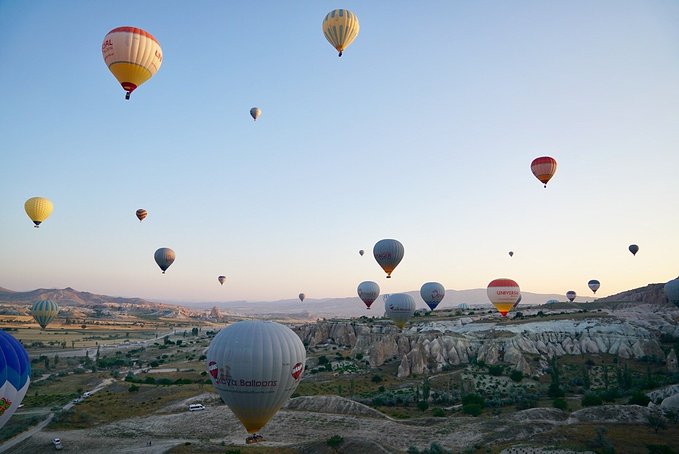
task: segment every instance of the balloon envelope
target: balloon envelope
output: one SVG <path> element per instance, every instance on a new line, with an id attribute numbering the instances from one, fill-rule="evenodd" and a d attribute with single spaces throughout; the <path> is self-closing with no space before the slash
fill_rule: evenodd
<path id="1" fill-rule="evenodd" d="M 258 107 L 254 107 L 250 109 L 250 114 L 252 117 L 255 122 L 261 115 L 261 109 L 258 108 Z"/>
<path id="2" fill-rule="evenodd" d="M 634 255 L 639 251 L 639 246 L 635 244 L 631 244 L 628 248 L 630 252 Z"/>
<path id="3" fill-rule="evenodd" d="M 222 286 L 226 279 L 226 276 L 220 275 L 222 276 L 218 276 L 218 281 Z"/>
<path id="4" fill-rule="evenodd" d="M 24 207 L 28 216 L 34 223 L 36 228 L 49 217 L 53 210 L 53 204 L 49 199 L 42 197 L 31 197 L 25 203 Z"/>
<path id="5" fill-rule="evenodd" d="M 298 296 L 298 298 L 299 298 L 301 302 L 303 302 L 305 298 L 306 297 L 304 293 L 300 293 Z"/>
<path id="6" fill-rule="evenodd" d="M 505 278 L 492 280 L 488 285 L 487 290 L 487 295 L 492 304 L 493 304 L 504 318 L 506 315 L 512 308 L 521 295 L 519 286 L 515 281 Z"/>
<path id="7" fill-rule="evenodd" d="M 364 302 L 368 309 L 370 309 L 371 304 L 377 299 L 380 293 L 380 289 L 377 283 L 370 281 L 363 281 L 358 285 L 357 290 L 358 295 L 360 299 Z"/>
<path id="8" fill-rule="evenodd" d="M 168 269 L 175 260 L 176 256 L 174 251 L 172 249 L 163 247 L 165 248 L 160 248 L 155 252 L 154 257 L 155 261 L 161 269 L 163 273 Z"/>
<path id="9" fill-rule="evenodd" d="M 509 251 L 509 253 L 508 253 L 510 257 L 513 257 L 514 253 L 513 251 Z"/>
<path id="10" fill-rule="evenodd" d="M 600 287 L 600 282 L 597 280 L 593 279 L 588 282 L 588 286 L 593 292 L 594 294 Z"/>
<path id="11" fill-rule="evenodd" d="M 375 244 L 373 250 L 374 257 L 378 263 L 387 274 L 387 278 L 390 278 L 393 271 L 401 261 L 404 255 L 404 247 L 400 242 L 394 239 L 382 239 Z"/>
<path id="12" fill-rule="evenodd" d="M 322 28 L 324 34 L 329 43 L 339 52 L 340 58 L 343 52 L 355 39 L 358 36 L 360 28 L 358 19 L 356 15 L 350 11 L 345 9 L 336 9 L 327 14 L 323 21 Z"/>
<path id="13" fill-rule="evenodd" d="M 364 255 L 364 250 L 359 250 L 359 255 L 362 256 Z"/>
<path id="14" fill-rule="evenodd" d="M 522 299 L 522 295 L 520 293 L 519 296 L 515 303 L 513 304 L 512 309 L 516 308 L 518 306 Z"/>
<path id="15" fill-rule="evenodd" d="M 679 308 L 679 277 L 666 283 L 664 287 L 664 292 L 668 300 Z"/>
<path id="16" fill-rule="evenodd" d="M 442 300 L 445 295 L 445 290 L 442 284 L 435 282 L 428 282 L 423 284 L 420 290 L 420 294 L 425 303 L 429 306 L 430 310 L 434 310 Z"/>
<path id="17" fill-rule="evenodd" d="M 547 156 L 543 156 L 534 159 L 531 164 L 531 169 L 536 178 L 541 181 L 544 185 L 545 188 L 547 184 L 554 175 L 556 171 L 557 167 L 557 163 L 555 159 Z"/>
<path id="18" fill-rule="evenodd" d="M 270 420 L 295 390 L 302 377 L 306 358 L 305 348 L 301 340 L 292 330 L 281 324 L 267 321 L 252 320 L 238 322 L 221 330 L 210 343 L 207 354 L 207 366 L 211 381 L 222 399 L 239 419 L 249 433 L 256 433 Z"/>
<path id="19" fill-rule="evenodd" d="M 0 330 L 0 429 L 4 426 L 17 409 L 25 395 L 30 383 L 30 373 L 31 375 L 30 361 L 27 352 L 19 342 L 12 336 L 4 331 Z"/>
<path id="20" fill-rule="evenodd" d="M 48 324 L 58 316 L 59 309 L 58 305 L 54 302 L 50 300 L 39 300 L 34 303 L 31 310 L 32 315 L 36 322 L 40 325 L 42 329 L 45 329 Z"/>
<path id="21" fill-rule="evenodd" d="M 403 328 L 407 322 L 409 320 L 413 317 L 416 306 L 414 299 L 409 295 L 404 293 L 390 294 L 385 303 L 385 315 L 393 321 L 399 328 Z"/>
<path id="22" fill-rule="evenodd" d="M 573 302 L 576 297 L 576 292 L 572 290 L 571 290 L 566 293 L 566 295 L 567 299 L 571 302 Z"/>
<path id="23" fill-rule="evenodd" d="M 139 86 L 152 77 L 158 70 L 162 63 L 162 51 L 158 42 L 150 33 L 135 27 L 124 26 L 113 29 L 106 35 L 102 44 L 102 55 L 107 66 L 126 92 L 126 99 L 129 99 L 130 94 Z"/>
<path id="24" fill-rule="evenodd" d="M 139 220 L 140 222 L 144 220 L 147 216 L 148 214 L 146 210 L 144 209 L 140 209 L 136 210 L 136 216 Z"/>

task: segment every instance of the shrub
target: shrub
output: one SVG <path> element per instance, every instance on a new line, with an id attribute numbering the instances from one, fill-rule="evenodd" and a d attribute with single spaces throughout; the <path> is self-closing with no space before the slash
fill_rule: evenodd
<path id="1" fill-rule="evenodd" d="M 483 408 L 481 405 L 474 403 L 470 404 L 463 404 L 463 405 L 462 409 L 464 413 L 474 416 L 479 416 L 482 412 Z"/>
<path id="2" fill-rule="evenodd" d="M 325 355 L 321 355 L 318 359 L 318 365 L 325 365 L 329 364 L 329 360 L 328 359 Z"/>
<path id="3" fill-rule="evenodd" d="M 644 393 L 640 391 L 635 392 L 630 398 L 627 404 L 634 405 L 647 406 L 650 401 L 650 398 Z"/>
<path id="4" fill-rule="evenodd" d="M 595 406 L 602 405 L 603 401 L 603 399 L 598 394 L 594 393 L 587 393 L 582 397 L 581 401 L 581 405 L 584 407 L 589 406 Z"/>
<path id="5" fill-rule="evenodd" d="M 439 407 L 437 407 L 432 409 L 432 415 L 435 417 L 445 417 L 445 410 Z"/>
<path id="6" fill-rule="evenodd" d="M 424 411 L 428 409 L 429 408 L 429 404 L 426 401 L 422 400 L 417 403 L 417 407 L 420 411 Z"/>
<path id="7" fill-rule="evenodd" d="M 378 375 L 374 375 L 371 379 L 372 382 L 375 383 L 379 383 L 383 381 L 382 377 Z"/>
<path id="8" fill-rule="evenodd" d="M 553 401 L 553 407 L 562 410 L 567 410 L 568 406 L 567 401 L 563 398 L 558 398 Z"/>
<path id="9" fill-rule="evenodd" d="M 139 391 L 140 387 L 137 385 L 136 384 L 132 384 L 128 389 L 128 392 L 135 392 Z"/>
<path id="10" fill-rule="evenodd" d="M 521 382 L 524 377 L 523 373 L 522 372 L 518 370 L 513 370 L 510 375 L 510 379 L 515 382 Z"/>
<path id="11" fill-rule="evenodd" d="M 339 445 L 343 443 L 343 437 L 342 437 L 338 435 L 333 435 L 333 436 L 329 438 L 326 442 L 327 445 L 334 448 L 339 446 Z"/>

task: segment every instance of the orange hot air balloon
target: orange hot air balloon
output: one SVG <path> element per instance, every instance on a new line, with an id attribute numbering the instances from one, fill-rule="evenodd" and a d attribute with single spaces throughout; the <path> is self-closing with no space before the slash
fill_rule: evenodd
<path id="1" fill-rule="evenodd" d="M 137 210 L 136 211 L 136 216 L 139 220 L 141 222 L 146 218 L 148 214 L 146 210 L 144 209 L 139 209 Z"/>
<path id="2" fill-rule="evenodd" d="M 521 295 L 519 285 L 513 280 L 505 278 L 492 280 L 488 285 L 487 290 L 487 295 L 492 304 L 493 304 L 504 318 L 507 314 L 510 311 Z"/>
<path id="3" fill-rule="evenodd" d="M 113 29 L 106 35 L 102 44 L 102 54 L 107 66 L 126 92 L 126 99 L 130 99 L 130 94 L 139 86 L 152 77 L 161 66 L 163 57 L 161 48 L 157 40 L 149 33 L 139 28 L 126 26 Z"/>
<path id="4" fill-rule="evenodd" d="M 531 164 L 531 169 L 536 178 L 543 183 L 545 188 L 547 184 L 554 175 L 556 171 L 557 167 L 557 163 L 555 159 L 551 157 L 543 156 L 534 159 Z"/>

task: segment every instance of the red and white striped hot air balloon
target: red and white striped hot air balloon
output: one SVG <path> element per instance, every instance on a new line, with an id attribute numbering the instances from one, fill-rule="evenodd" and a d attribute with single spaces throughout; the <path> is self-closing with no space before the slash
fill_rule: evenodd
<path id="1" fill-rule="evenodd" d="M 126 99 L 129 99 L 130 95 L 135 89 L 153 76 L 161 66 L 163 57 L 161 48 L 157 40 L 149 33 L 139 28 L 126 26 L 113 29 L 106 35 L 102 44 L 102 54 L 107 66 L 126 92 Z"/>
<path id="2" fill-rule="evenodd" d="M 547 156 L 543 156 L 534 159 L 531 164 L 531 169 L 536 178 L 543 183 L 545 188 L 547 184 L 554 175 L 556 171 L 557 167 L 557 163 L 555 159 Z"/>
<path id="3" fill-rule="evenodd" d="M 513 280 L 505 278 L 500 278 L 492 281 L 488 284 L 487 291 L 487 295 L 492 304 L 493 304 L 504 318 L 507 314 L 510 311 L 521 295 L 519 285 Z"/>

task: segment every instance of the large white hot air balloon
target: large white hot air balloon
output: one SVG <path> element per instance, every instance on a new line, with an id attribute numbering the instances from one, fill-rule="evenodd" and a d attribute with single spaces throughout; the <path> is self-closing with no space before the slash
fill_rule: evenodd
<path id="1" fill-rule="evenodd" d="M 403 328 L 408 321 L 413 317 L 416 308 L 416 304 L 414 300 L 410 295 L 403 293 L 399 293 L 395 294 L 391 294 L 385 301 L 385 315 L 393 321 L 399 328 Z"/>
<path id="2" fill-rule="evenodd" d="M 222 399 L 240 420 L 249 434 L 254 434 L 246 439 L 248 443 L 262 439 L 255 433 L 261 430 L 293 393 L 300 381 L 304 370 L 306 355 L 305 348 L 299 337 L 288 327 L 274 322 L 257 320 L 248 320 L 235 323 L 221 330 L 211 342 L 207 352 L 207 367 L 211 381 Z"/>
<path id="3" fill-rule="evenodd" d="M 360 299 L 364 302 L 368 309 L 370 309 L 371 304 L 377 299 L 380 293 L 380 289 L 378 284 L 372 281 L 363 281 L 358 285 L 357 290 L 358 295 Z"/>

